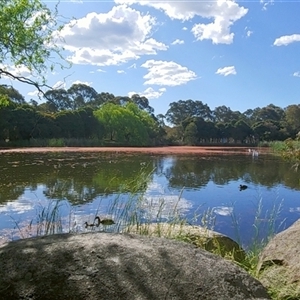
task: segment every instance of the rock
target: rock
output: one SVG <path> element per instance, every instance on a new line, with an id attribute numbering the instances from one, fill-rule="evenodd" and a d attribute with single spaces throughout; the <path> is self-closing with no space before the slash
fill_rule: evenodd
<path id="1" fill-rule="evenodd" d="M 233 263 L 199 248 L 179 241 L 128 234 L 113 234 L 100 232 L 76 235 L 64 234 L 21 240 L 9 243 L 0 247 L 0 299 L 40 299 L 45 300 L 50 299 L 61 300 L 79 299 L 87 300 L 92 299 L 127 300 L 156 300 L 165 299 L 192 300 L 196 299 L 207 300 L 223 300 L 270 299 L 265 289 L 259 282 Z"/>
<path id="2" fill-rule="evenodd" d="M 263 250 L 260 256 L 258 267 L 260 281 L 276 295 L 280 299 L 300 299 L 300 220 L 297 220 L 292 226 L 278 234 L 271 240 Z"/>
<path id="3" fill-rule="evenodd" d="M 208 251 L 222 256 L 223 257 L 232 259 L 238 262 L 244 261 L 246 254 L 244 250 L 239 246 L 239 244 L 230 238 L 220 233 L 198 226 L 185 225 L 162 223 L 154 223 L 150 224 L 144 224 L 137 226 L 131 226 L 126 228 L 125 231 L 131 233 L 144 234 L 148 236 L 153 236 L 164 237 L 172 239 L 181 240 L 186 242 L 191 243 L 198 247 L 202 248 Z"/>

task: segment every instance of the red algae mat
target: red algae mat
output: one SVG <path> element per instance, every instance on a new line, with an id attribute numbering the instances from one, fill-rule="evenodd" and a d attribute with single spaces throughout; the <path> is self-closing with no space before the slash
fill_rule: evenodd
<path id="1" fill-rule="evenodd" d="M 237 147 L 203 146 L 204 147 L 188 146 L 168 146 L 166 147 L 44 147 L 24 148 L 4 149 L 0 149 L 0 153 L 30 153 L 65 152 L 80 152 L 84 153 L 93 152 L 99 152 L 122 153 L 128 154 L 135 153 L 158 154 L 182 154 L 180 155 L 189 154 L 231 154 L 251 154 L 250 150 L 254 150 L 261 154 L 270 153 L 270 148 Z"/>

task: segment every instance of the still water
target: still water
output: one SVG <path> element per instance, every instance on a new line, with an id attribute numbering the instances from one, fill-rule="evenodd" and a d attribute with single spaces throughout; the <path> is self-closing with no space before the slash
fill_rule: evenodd
<path id="1" fill-rule="evenodd" d="M 36 235 L 34 229 L 38 219 L 44 218 L 53 203 L 58 203 L 62 231 L 85 232 L 84 222 L 93 222 L 94 215 L 109 216 L 121 222 L 127 202 L 140 199 L 139 218 L 143 221 L 171 221 L 175 210 L 191 224 L 207 226 L 232 238 L 246 248 L 253 243 L 253 239 L 261 239 L 274 230 L 278 232 L 284 230 L 300 217 L 300 171 L 296 172 L 289 163 L 278 157 L 267 155 L 254 156 L 250 155 L 177 155 L 129 155 L 113 153 L 31 153 L 26 154 L 2 153 L 0 157 L 0 242 Z M 247 185 L 247 189 L 240 191 L 240 184 Z M 117 231 L 121 228 L 119 223 L 117 229 L 109 229 Z"/>

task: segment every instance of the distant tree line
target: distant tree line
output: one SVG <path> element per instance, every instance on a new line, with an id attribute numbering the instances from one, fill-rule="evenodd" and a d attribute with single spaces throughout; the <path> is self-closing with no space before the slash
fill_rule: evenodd
<path id="1" fill-rule="evenodd" d="M 90 86 L 83 84 L 74 84 L 68 90 L 62 89 L 50 89 L 44 95 L 44 102 L 40 104 L 34 100 L 26 102 L 24 97 L 13 87 L 5 85 L 0 85 L 0 141 L 1 145 L 19 141 L 45 140 L 56 139 L 75 139 L 96 140 L 102 145 L 110 145 L 147 146 L 183 144 L 188 145 L 219 144 L 237 143 L 242 144 L 254 144 L 261 141 L 284 140 L 288 138 L 294 138 L 300 130 L 300 105 L 290 105 L 285 108 L 281 108 L 272 104 L 262 108 L 249 109 L 244 112 L 234 111 L 223 105 L 211 110 L 208 105 L 196 100 L 181 100 L 171 103 L 166 114 L 154 115 L 154 109 L 150 106 L 147 98 L 136 94 L 130 97 L 126 96 L 115 96 L 109 93 L 98 93 Z"/>

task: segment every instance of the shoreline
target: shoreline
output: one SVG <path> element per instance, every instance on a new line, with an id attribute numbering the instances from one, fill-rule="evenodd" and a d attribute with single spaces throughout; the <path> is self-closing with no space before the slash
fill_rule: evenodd
<path id="1" fill-rule="evenodd" d="M 80 152 L 84 153 L 99 152 L 123 153 L 128 154 L 135 153 L 158 154 L 223 154 L 251 154 L 249 149 L 257 151 L 261 154 L 266 154 L 271 152 L 269 148 L 254 147 L 220 146 L 167 146 L 165 147 L 34 147 L 6 149 L 0 149 L 0 154 L 5 153 L 32 153 L 73 152 Z"/>

